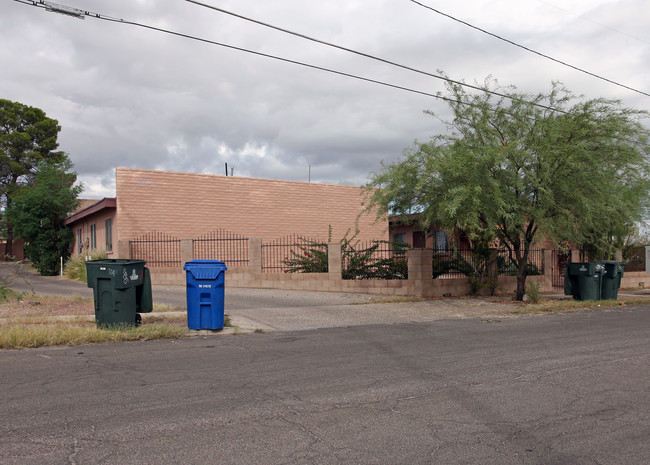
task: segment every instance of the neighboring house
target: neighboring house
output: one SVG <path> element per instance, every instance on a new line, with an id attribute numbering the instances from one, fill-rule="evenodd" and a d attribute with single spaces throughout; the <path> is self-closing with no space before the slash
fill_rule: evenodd
<path id="1" fill-rule="evenodd" d="M 25 245 L 23 240 L 19 238 L 14 238 L 12 242 L 12 246 L 13 254 L 11 257 L 5 257 L 6 238 L 0 238 L 0 260 L 7 261 L 11 261 L 15 260 L 17 261 L 24 260 L 25 256 L 24 253 L 24 249 Z"/>
<path id="2" fill-rule="evenodd" d="M 389 219 L 390 240 L 396 243 L 406 243 L 412 248 L 429 248 L 434 250 L 439 253 L 447 253 L 453 244 L 457 249 L 467 249 L 471 248 L 471 243 L 466 234 L 462 231 L 457 229 L 452 233 L 436 226 L 432 226 L 427 229 L 423 229 L 419 223 L 417 214 L 411 214 L 406 217 L 392 216 Z"/>
<path id="3" fill-rule="evenodd" d="M 76 211 L 64 221 L 64 225 L 70 228 L 74 235 L 74 240 L 72 246 L 72 254 L 89 255 L 91 251 L 100 250 L 106 251 L 109 258 L 116 258 L 116 247 L 117 243 L 114 235 L 116 219 L 116 198 L 105 198 L 101 200 L 91 200 L 85 199 L 81 201 L 80 209 Z"/>
<path id="4" fill-rule="evenodd" d="M 414 248 L 430 248 L 439 253 L 444 253 L 448 252 L 449 248 L 454 247 L 460 250 L 468 250 L 472 248 L 471 241 L 467 235 L 463 230 L 456 228 L 452 233 L 435 226 L 432 226 L 425 230 L 423 229 L 418 220 L 418 214 L 412 214 L 405 217 L 399 216 L 391 216 L 389 219 L 390 240 L 399 243 L 405 243 Z M 544 239 L 539 239 L 535 246 L 536 249 L 555 249 L 556 247 L 552 242 Z"/>
<path id="5" fill-rule="evenodd" d="M 217 230 L 222 229 L 239 236 L 270 241 L 295 234 L 311 239 L 327 240 L 331 229 L 331 240 L 336 242 L 347 234 L 350 238 L 358 228 L 357 240 L 388 240 L 388 220 L 377 221 L 375 213 L 364 211 L 364 189 L 360 187 L 328 184 L 148 170 L 116 168 L 116 198 L 105 198 L 76 212 L 63 223 L 71 228 L 75 236 L 73 254 L 84 254 L 93 249 L 105 249 L 111 258 L 118 258 L 118 241 L 134 240 L 154 232 L 180 239 L 196 239 Z"/>

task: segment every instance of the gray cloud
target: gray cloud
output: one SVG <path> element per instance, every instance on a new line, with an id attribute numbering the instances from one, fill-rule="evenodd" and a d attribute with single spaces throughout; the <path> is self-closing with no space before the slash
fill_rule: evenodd
<path id="1" fill-rule="evenodd" d="M 235 169 L 234 175 L 307 181 L 311 165 L 311 181 L 362 185 L 371 171 L 379 170 L 381 160 L 394 160 L 416 139 L 422 140 L 445 130 L 438 120 L 422 113 L 429 108 L 444 116 L 447 106 L 435 99 L 132 26 L 89 19 L 81 21 L 14 2 L 5 2 L 0 20 L 1 97 L 41 108 L 61 123 L 60 148 L 69 153 L 86 188 L 85 196 L 114 195 L 114 167 L 119 166 L 223 174 L 225 162 Z M 560 80 L 578 95 L 620 98 L 628 105 L 648 109 L 648 99 L 525 52 L 405 1 L 336 1 L 317 4 L 287 0 L 270 1 L 219 1 L 219 7 L 430 72 L 442 69 L 455 79 L 481 82 L 488 74 L 528 92 L 547 91 L 552 80 Z M 494 1 L 489 4 L 476 0 L 441 6 L 450 14 L 563 60 L 643 90 L 650 88 L 646 23 L 650 7 L 644 0 L 599 1 L 565 0 L 561 7 L 590 19 L 582 19 L 541 2 Z M 139 1 L 57 0 L 72 6 L 392 83 L 433 93 L 444 89 L 442 81 L 403 70 L 289 36 L 184 2 L 167 0 Z M 590 22 L 595 21 L 628 34 L 619 33 Z"/>

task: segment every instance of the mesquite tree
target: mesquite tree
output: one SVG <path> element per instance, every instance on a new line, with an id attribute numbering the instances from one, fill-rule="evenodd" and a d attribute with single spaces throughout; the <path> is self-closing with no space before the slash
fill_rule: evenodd
<path id="1" fill-rule="evenodd" d="M 530 247 L 541 237 L 559 243 L 588 244 L 601 250 L 611 247 L 613 236 L 624 234 L 648 213 L 649 165 L 648 129 L 639 122 L 649 115 L 645 112 L 623 107 L 619 101 L 600 99 L 584 100 L 576 97 L 556 82 L 549 92 L 533 95 L 517 92 L 515 88 L 499 88 L 495 80 L 486 80 L 482 92 L 468 91 L 462 86 L 449 82 L 445 96 L 454 117 L 445 122 L 449 131 L 426 142 L 416 143 L 400 161 L 382 166 L 382 170 L 372 175 L 367 187 L 381 189 L 370 191 L 369 209 L 379 207 L 380 214 L 388 212 L 399 214 L 419 212 L 424 227 L 436 223 L 448 228 L 460 226 L 476 237 L 490 235 L 508 249 L 512 261 L 517 267 L 517 299 L 522 301 L 525 291 L 526 269 Z"/>

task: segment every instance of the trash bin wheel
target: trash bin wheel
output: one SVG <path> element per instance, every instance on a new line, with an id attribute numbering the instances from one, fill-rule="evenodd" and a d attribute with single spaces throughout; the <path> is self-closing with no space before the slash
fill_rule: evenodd
<path id="1" fill-rule="evenodd" d="M 140 314 L 138 313 L 136 313 L 135 318 L 135 325 L 136 327 L 140 326 L 142 322 L 142 318 Z"/>

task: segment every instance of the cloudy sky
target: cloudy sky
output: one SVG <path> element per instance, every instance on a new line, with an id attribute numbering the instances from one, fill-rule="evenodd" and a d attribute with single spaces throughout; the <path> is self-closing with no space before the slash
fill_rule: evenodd
<path id="1" fill-rule="evenodd" d="M 408 145 L 444 131 L 438 120 L 422 112 L 429 109 L 444 117 L 447 105 L 432 97 L 367 82 L 129 24 L 86 17 L 84 21 L 11 0 L 0 0 L 0 97 L 40 108 L 62 125 L 59 141 L 74 163 L 88 199 L 115 195 L 114 171 L 117 166 L 216 174 L 224 174 L 225 162 L 239 176 L 306 181 L 321 182 L 361 185 L 385 161 L 396 160 Z M 494 38 L 408 0 L 330 0 L 324 3 L 299 0 L 200 0 L 204 3 L 285 29 L 431 73 L 441 70 L 454 79 L 479 84 L 490 74 L 504 84 L 532 93 L 549 90 L 552 81 L 560 81 L 577 95 L 620 99 L 628 106 L 650 111 L 650 97 L 587 75 Z M 643 92 L 650 93 L 650 3 L 646 0 L 419 0 L 423 4 L 539 52 Z M 56 0 L 60 4 L 128 22 L 133 22 L 433 94 L 444 89 L 443 81 L 309 41 L 182 0 Z"/>

